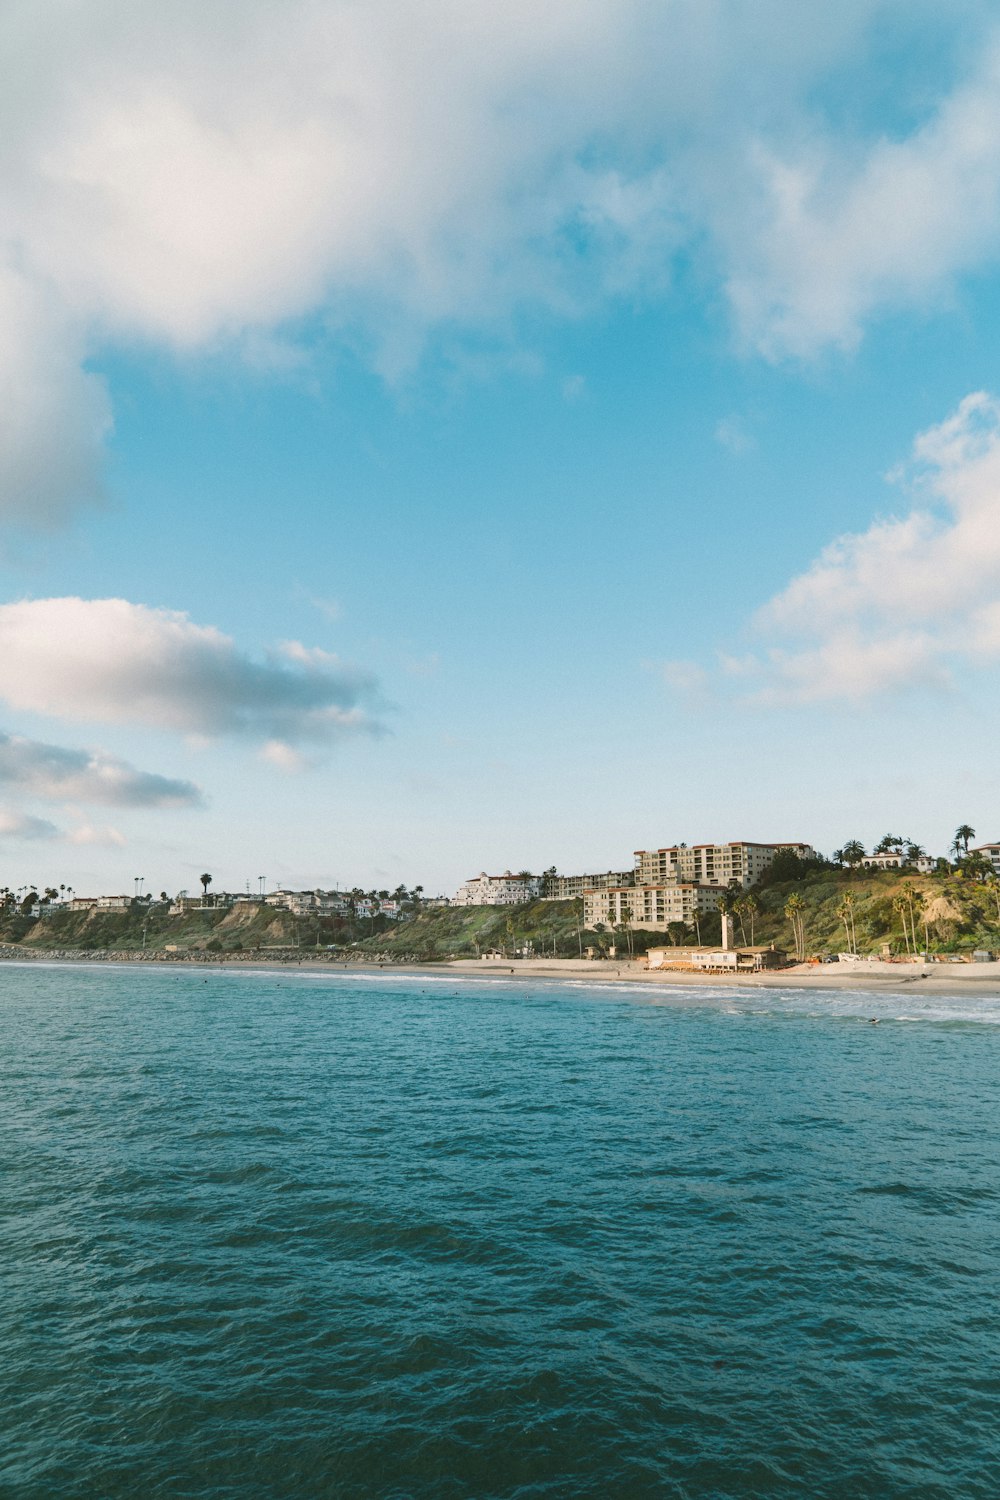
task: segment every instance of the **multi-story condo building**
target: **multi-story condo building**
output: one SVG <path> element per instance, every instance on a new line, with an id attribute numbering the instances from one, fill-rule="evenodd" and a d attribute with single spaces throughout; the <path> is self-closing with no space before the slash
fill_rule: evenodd
<path id="1" fill-rule="evenodd" d="M 566 876 L 548 873 L 543 877 L 542 898 L 549 900 L 564 900 L 582 897 L 587 890 L 606 890 L 612 888 L 632 886 L 636 875 L 634 870 L 627 871 L 610 871 L 601 873 Z"/>
<path id="2" fill-rule="evenodd" d="M 491 876 L 484 872 L 466 881 L 453 898 L 452 904 L 458 906 L 501 905 L 517 905 L 536 899 L 542 894 L 543 877 L 526 874 L 515 875 L 508 871 L 501 875 Z"/>
<path id="3" fill-rule="evenodd" d="M 635 875 L 637 884 L 650 885 L 689 882 L 724 888 L 733 881 L 745 888 L 754 885 L 780 851 L 789 851 L 804 859 L 815 858 L 815 852 L 809 844 L 795 843 L 758 844 L 735 841 L 724 844 L 680 845 L 650 850 L 635 851 Z"/>
<path id="4" fill-rule="evenodd" d="M 633 927 L 651 930 L 665 930 L 674 922 L 690 924 L 694 916 L 717 910 L 720 891 L 703 885 L 679 882 L 660 885 L 634 885 L 584 893 L 584 927 L 594 928 L 598 923 L 615 926 L 629 924 Z"/>
<path id="5" fill-rule="evenodd" d="M 994 872 L 1000 876 L 1000 843 L 990 843 L 979 847 L 973 851 L 982 855 L 992 864 Z"/>

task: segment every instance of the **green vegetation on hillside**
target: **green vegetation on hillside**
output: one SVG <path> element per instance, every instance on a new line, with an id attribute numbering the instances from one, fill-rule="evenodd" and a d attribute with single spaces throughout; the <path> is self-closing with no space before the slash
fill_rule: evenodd
<path id="1" fill-rule="evenodd" d="M 650 946 L 695 944 L 699 933 L 675 922 L 669 932 L 624 929 L 588 931 L 582 927 L 582 901 L 536 901 L 515 907 L 424 907 L 397 923 L 384 918 L 300 917 L 265 905 L 196 909 L 171 917 L 165 905 L 134 903 L 128 911 L 65 911 L 35 918 L 17 906 L 0 909 L 0 943 L 38 950 L 242 953 L 265 953 L 276 949 L 346 953 L 404 961 L 434 961 L 488 954 L 579 957 L 589 946 L 604 954 L 615 944 L 619 956 L 641 956 Z M 806 864 L 794 860 L 776 868 L 751 892 L 728 892 L 737 943 L 773 944 L 788 953 L 809 956 L 855 950 L 862 954 L 892 951 L 969 952 L 975 948 L 1000 949 L 1000 885 L 987 870 L 944 868 L 924 877 L 901 870 L 846 870 L 817 861 Z M 710 913 L 700 918 L 700 942 L 709 945 L 720 941 L 720 916 Z"/>

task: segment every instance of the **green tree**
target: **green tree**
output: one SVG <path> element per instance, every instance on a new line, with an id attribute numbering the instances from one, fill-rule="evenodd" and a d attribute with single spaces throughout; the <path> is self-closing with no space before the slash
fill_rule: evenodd
<path id="1" fill-rule="evenodd" d="M 212 875 L 206 872 L 200 875 L 199 879 L 203 889 L 202 905 L 207 901 L 208 888 L 213 879 Z"/>
<path id="2" fill-rule="evenodd" d="M 805 938 L 804 921 L 805 903 L 801 895 L 794 893 L 787 900 L 784 907 L 784 914 L 791 924 L 797 959 L 801 962 L 805 960 Z"/>
<path id="3" fill-rule="evenodd" d="M 953 848 L 961 848 L 964 855 L 968 856 L 970 840 L 975 836 L 975 829 L 969 825 L 963 824 L 956 829 Z"/>
<path id="4" fill-rule="evenodd" d="M 840 863 L 845 864 L 853 871 L 865 859 L 866 851 L 864 846 L 859 840 L 849 840 L 841 850 L 835 852 L 834 858 Z"/>

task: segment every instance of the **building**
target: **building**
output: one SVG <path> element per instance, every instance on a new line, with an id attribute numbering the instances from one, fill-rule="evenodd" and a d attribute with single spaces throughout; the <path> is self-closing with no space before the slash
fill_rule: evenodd
<path id="1" fill-rule="evenodd" d="M 98 898 L 94 897 L 79 897 L 77 896 L 70 899 L 65 908 L 72 912 L 87 911 L 98 907 Z"/>
<path id="2" fill-rule="evenodd" d="M 755 946 L 736 948 L 684 947 L 661 947 L 649 949 L 647 953 L 647 969 L 692 968 L 701 970 L 731 972 L 756 972 L 783 966 L 786 961 L 785 952 L 771 947 Z"/>
<path id="3" fill-rule="evenodd" d="M 485 872 L 466 881 L 453 898 L 452 906 L 518 905 L 537 899 L 542 895 L 543 878 L 526 873 L 515 875 L 508 870 L 501 875 L 490 876 Z"/>
<path id="4" fill-rule="evenodd" d="M 935 866 L 935 861 L 930 856 L 920 855 L 912 859 L 901 849 L 895 848 L 864 856 L 860 863 L 862 868 L 880 870 L 902 868 L 914 870 L 920 873 L 931 873 Z"/>
<path id="5" fill-rule="evenodd" d="M 110 896 L 99 896 L 94 903 L 99 910 L 113 910 L 122 911 L 127 910 L 131 907 L 133 898 L 125 895 L 114 895 Z"/>
<path id="6" fill-rule="evenodd" d="M 636 885 L 584 892 L 584 926 L 593 929 L 599 924 L 607 926 L 626 926 L 648 930 L 667 930 L 672 923 L 679 922 L 690 925 L 696 916 L 717 910 L 719 891 L 690 882 L 660 885 Z"/>
<path id="7" fill-rule="evenodd" d="M 980 854 L 991 863 L 994 873 L 1000 876 L 1000 843 L 991 843 L 977 847 L 973 852 Z"/>
<path id="8" fill-rule="evenodd" d="M 635 870 L 628 870 L 569 876 L 547 873 L 543 878 L 542 898 L 548 900 L 564 900 L 582 898 L 586 890 L 603 890 L 635 885 Z"/>
<path id="9" fill-rule="evenodd" d="M 308 891 L 295 891 L 282 889 L 269 893 L 264 899 L 264 904 L 280 910 L 285 910 L 298 917 L 324 917 L 345 915 L 348 910 L 348 901 L 340 892 Z"/>
<path id="10" fill-rule="evenodd" d="M 734 882 L 745 888 L 755 885 L 779 852 L 790 852 L 803 859 L 815 859 L 815 851 L 810 845 L 802 843 L 784 843 L 762 844 L 735 841 L 724 844 L 680 845 L 657 849 L 635 851 L 635 877 L 637 885 L 661 885 L 679 882 L 692 883 L 723 888 Z"/>

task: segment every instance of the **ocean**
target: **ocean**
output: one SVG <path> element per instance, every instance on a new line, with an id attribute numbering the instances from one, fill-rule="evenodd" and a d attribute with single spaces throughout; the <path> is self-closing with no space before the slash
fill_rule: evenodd
<path id="1" fill-rule="evenodd" d="M 535 1500 L 756 1497 L 993 1500 L 1000 1494 L 1000 999 L 769 991 L 680 991 L 454 976 L 34 964 L 0 966 L 0 1495 L 18 1500 L 354 1497 Z"/>

